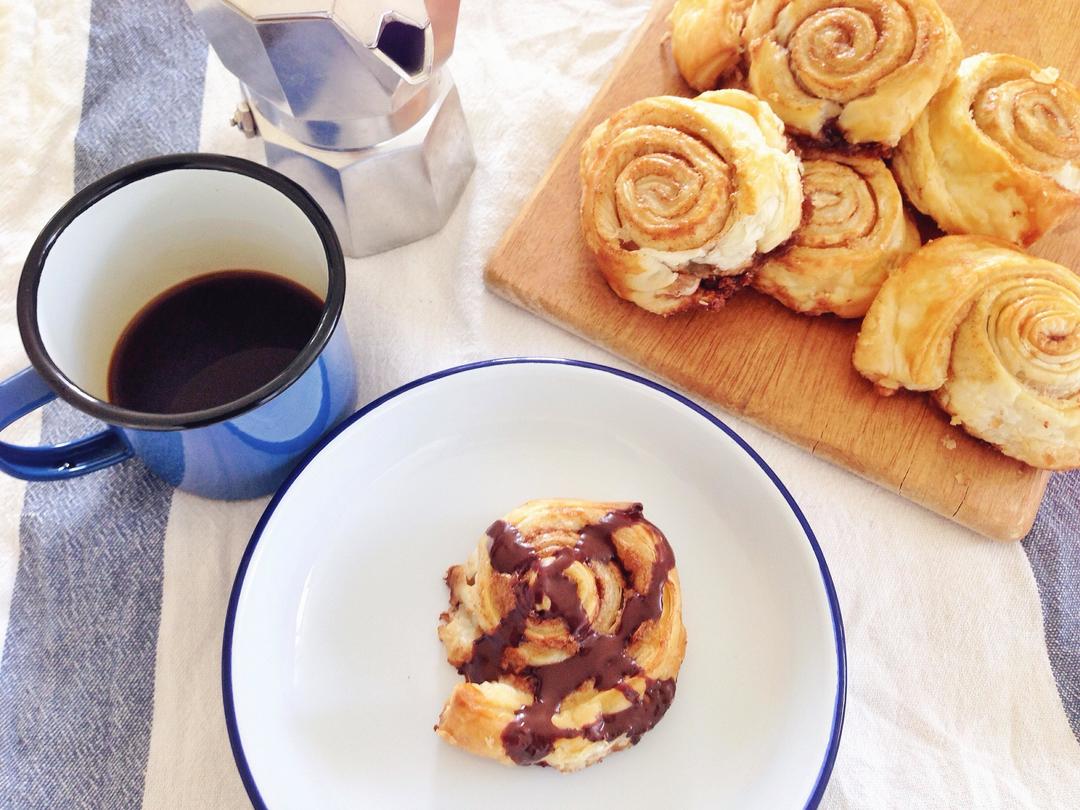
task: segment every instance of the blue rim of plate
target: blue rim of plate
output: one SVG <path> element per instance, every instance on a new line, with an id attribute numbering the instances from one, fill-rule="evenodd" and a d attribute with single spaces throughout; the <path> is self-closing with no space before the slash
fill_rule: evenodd
<path id="1" fill-rule="evenodd" d="M 776 487 L 798 520 L 816 557 L 826 593 L 836 645 L 838 681 L 830 740 L 814 788 L 805 805 L 808 810 L 816 810 L 828 784 L 840 744 L 846 703 L 847 665 L 844 629 L 838 601 L 829 569 L 813 531 L 799 506 L 779 477 L 757 452 L 737 433 L 724 422 L 691 400 L 661 384 L 635 374 L 600 364 L 571 359 L 510 357 L 478 362 L 452 367 L 414 380 L 374 400 L 347 418 L 312 448 L 279 488 L 264 511 L 252 534 L 239 565 L 227 608 L 222 651 L 222 689 L 226 724 L 231 747 L 238 770 L 250 800 L 257 810 L 268 810 L 268 806 L 262 798 L 245 755 L 237 722 L 231 678 L 231 652 L 236 614 L 248 566 L 264 530 L 293 483 L 322 450 L 357 421 L 386 403 L 411 390 L 432 382 L 474 370 L 507 365 L 552 365 L 576 367 L 610 374 L 645 386 L 668 396 L 699 414 L 728 436 L 754 460 Z"/>

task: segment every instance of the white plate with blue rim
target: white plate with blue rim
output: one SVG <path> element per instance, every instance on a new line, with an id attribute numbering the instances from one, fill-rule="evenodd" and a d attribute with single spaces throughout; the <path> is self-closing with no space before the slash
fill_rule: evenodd
<path id="1" fill-rule="evenodd" d="M 807 521 L 778 477 L 746 442 L 704 409 L 654 382 L 610 368 L 574 361 L 528 359 L 494 361 L 456 368 L 415 381 L 367 405 L 332 434 L 299 466 L 267 507 L 242 558 L 228 610 L 223 653 L 223 690 L 230 741 L 245 787 L 257 808 L 590 808 L 616 803 L 620 808 L 697 807 L 782 808 L 815 807 L 825 789 L 839 745 L 845 698 L 845 650 L 841 617 L 826 561 Z M 452 748 L 432 731 L 444 702 L 460 676 L 447 662 L 435 630 L 449 598 L 443 577 L 448 567 L 465 559 L 490 523 L 526 500 L 550 497 L 642 502 L 647 517 L 667 534 L 680 572 L 688 646 L 673 705 L 639 744 L 581 772 L 565 775 L 548 768 L 507 767 Z"/>

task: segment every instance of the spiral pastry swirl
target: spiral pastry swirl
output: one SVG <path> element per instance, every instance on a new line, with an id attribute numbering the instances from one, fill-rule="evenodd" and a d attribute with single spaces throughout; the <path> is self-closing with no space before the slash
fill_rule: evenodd
<path id="1" fill-rule="evenodd" d="M 754 278 L 753 285 L 795 311 L 815 315 L 829 312 L 845 318 L 863 317 L 890 271 L 921 245 L 918 230 L 907 213 L 894 178 L 882 160 L 807 149 L 803 154 L 803 184 L 808 213 L 786 249 L 779 250 L 763 262 Z"/>
<path id="2" fill-rule="evenodd" d="M 699 92 L 715 89 L 722 78 L 739 66 L 743 51 L 742 32 L 753 0 L 677 0 L 670 16 L 672 31 L 672 49 L 677 67 L 688 85 Z"/>
<path id="3" fill-rule="evenodd" d="M 789 150 L 782 124 L 763 102 L 740 90 L 721 90 L 694 98 L 658 97 L 636 102 L 596 128 L 585 144 L 581 158 L 582 201 L 581 216 L 585 239 L 610 287 L 622 298 L 656 314 L 668 315 L 693 308 L 717 308 L 743 284 L 756 258 L 783 243 L 800 223 L 802 200 L 799 158 Z"/>
<path id="4" fill-rule="evenodd" d="M 895 147 L 937 91 L 953 77 L 962 55 L 960 41 L 952 25 L 935 0 L 755 0 L 742 35 L 748 44 L 748 80 L 751 91 L 769 102 L 791 131 L 819 141 L 835 140 L 838 135 L 849 144 L 879 144 Z"/>
<path id="5" fill-rule="evenodd" d="M 1080 206 L 1080 92 L 1050 68 L 1041 69 L 1033 62 L 1007 54 L 981 54 L 964 59 L 957 77 L 933 101 L 899 145 L 893 167 L 901 186 L 916 207 L 936 220 L 947 233 L 995 236 L 1022 246 L 1030 245 Z"/>
<path id="6" fill-rule="evenodd" d="M 902 388 L 933 392 L 937 403 L 971 434 L 997 446 L 1005 454 L 1036 467 L 1059 470 L 1080 467 L 1080 276 L 1063 266 L 1027 255 L 1003 241 L 973 236 L 950 236 L 928 243 L 886 281 L 865 320 L 856 345 L 854 363 L 859 372 L 876 383 L 883 394 Z"/>
<path id="7" fill-rule="evenodd" d="M 681 592 L 673 555 L 664 535 L 643 517 L 641 504 L 608 504 L 566 500 L 529 501 L 493 525 L 464 565 L 452 567 L 446 575 L 452 602 L 438 630 L 450 661 L 467 680 L 453 688 L 435 731 L 453 745 L 506 764 L 551 766 L 563 771 L 579 770 L 635 743 L 662 718 L 674 698 L 675 682 L 685 652 L 686 636 L 681 617 Z"/>

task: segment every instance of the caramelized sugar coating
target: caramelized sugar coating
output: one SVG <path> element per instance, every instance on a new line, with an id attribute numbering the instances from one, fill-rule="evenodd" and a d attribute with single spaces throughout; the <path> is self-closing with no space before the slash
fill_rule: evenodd
<path id="1" fill-rule="evenodd" d="M 902 389 L 933 392 L 937 403 L 971 434 L 997 446 L 1004 454 L 1039 468 L 1066 469 L 1080 467 L 1080 276 L 1063 266 L 1027 255 L 1007 243 L 983 237 L 951 236 L 928 243 L 886 281 L 865 318 L 854 354 L 854 366 L 886 395 Z"/>
<path id="2" fill-rule="evenodd" d="M 690 87 L 700 92 L 716 89 L 722 80 L 739 66 L 744 50 L 743 31 L 753 0 L 677 0 L 670 17 L 672 29 L 672 51 L 680 73 Z"/>
<path id="3" fill-rule="evenodd" d="M 581 160 L 582 201 L 581 218 L 585 239 L 610 287 L 618 296 L 662 316 L 700 308 L 717 308 L 746 281 L 760 257 L 788 239 L 801 220 L 803 198 L 798 157 L 791 151 L 781 122 L 762 101 L 740 90 L 723 90 L 703 94 L 697 98 L 655 97 L 632 104 L 596 128 L 585 144 Z"/>
<path id="4" fill-rule="evenodd" d="M 754 286 L 795 311 L 813 315 L 831 313 L 843 318 L 862 318 L 890 272 L 922 244 L 916 226 L 906 210 L 898 187 L 886 164 L 879 159 L 818 150 L 808 150 L 803 153 L 803 180 L 806 205 L 804 220 L 787 247 L 772 254 L 763 262 L 754 278 Z"/>
<path id="5" fill-rule="evenodd" d="M 935 0 L 755 0 L 742 33 L 747 51 L 749 89 L 769 103 L 791 132 L 823 143 L 839 139 L 849 144 L 877 144 L 893 148 L 910 128 L 938 90 L 953 78 L 962 56 L 962 45 L 951 22 Z"/>
<path id="6" fill-rule="evenodd" d="M 902 188 L 916 207 L 931 217 L 948 233 L 994 236 L 1024 247 L 1031 244 L 1080 207 L 1080 90 L 1060 78 L 1057 71 L 1009 54 L 981 54 L 964 59 L 957 77 L 933 101 L 899 145 L 893 167 Z"/>

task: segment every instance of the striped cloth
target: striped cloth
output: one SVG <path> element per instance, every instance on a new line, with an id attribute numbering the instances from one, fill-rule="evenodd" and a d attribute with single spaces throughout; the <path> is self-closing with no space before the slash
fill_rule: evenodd
<path id="1" fill-rule="evenodd" d="M 1080 476 L 1056 477 L 1033 533 L 1021 546 L 990 543 L 748 426 L 729 419 L 784 478 L 814 525 L 832 567 L 847 626 L 850 674 L 847 722 L 825 807 L 1080 807 Z M 248 804 L 228 750 L 219 688 L 220 644 L 227 596 L 240 554 L 265 502 L 216 504 L 174 492 L 134 461 L 115 469 L 67 483 L 32 484 L 0 479 L 0 808 L 243 808 Z M 366 400 L 439 367 L 500 355 L 562 355 L 622 364 L 486 294 L 480 277 L 483 261 L 645 13 L 649 0 L 470 0 L 464 7 L 454 67 L 482 163 L 464 199 L 445 231 L 415 246 L 351 263 L 347 315 Z M 0 142 L 0 373 L 7 375 L 26 365 L 15 323 L 13 299 L 21 262 L 41 225 L 76 188 L 134 159 L 167 152 L 205 150 L 259 157 L 259 144 L 245 141 L 226 125 L 237 96 L 235 84 L 208 49 L 182 0 L 29 0 L 0 4 L 0 84 L 5 92 Z M 89 421 L 58 404 L 6 431 L 8 441 L 53 441 L 85 432 Z"/>

